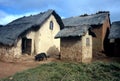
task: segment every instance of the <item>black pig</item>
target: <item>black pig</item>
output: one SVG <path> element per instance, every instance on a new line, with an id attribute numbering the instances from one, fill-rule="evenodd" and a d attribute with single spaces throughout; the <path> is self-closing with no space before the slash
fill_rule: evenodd
<path id="1" fill-rule="evenodd" d="M 35 56 L 35 61 L 40 61 L 44 60 L 44 57 L 47 61 L 47 55 L 44 53 L 40 53 Z"/>

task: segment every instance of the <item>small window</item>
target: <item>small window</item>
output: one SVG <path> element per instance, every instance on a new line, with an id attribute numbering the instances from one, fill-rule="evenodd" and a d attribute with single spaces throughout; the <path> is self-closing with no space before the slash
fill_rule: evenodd
<path id="1" fill-rule="evenodd" d="M 53 30 L 53 21 L 50 21 L 50 30 Z"/>
<path id="2" fill-rule="evenodd" d="M 86 38 L 86 46 L 90 46 L 90 39 L 88 38 Z"/>
<path id="3" fill-rule="evenodd" d="M 110 43 L 114 43 L 115 41 L 115 39 L 110 39 Z"/>

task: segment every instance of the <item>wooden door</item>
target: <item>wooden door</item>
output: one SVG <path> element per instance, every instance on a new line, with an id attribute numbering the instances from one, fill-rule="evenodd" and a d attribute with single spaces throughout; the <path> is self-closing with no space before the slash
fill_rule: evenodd
<path id="1" fill-rule="evenodd" d="M 31 54 L 32 41 L 32 39 L 27 39 L 26 42 L 26 53 Z"/>

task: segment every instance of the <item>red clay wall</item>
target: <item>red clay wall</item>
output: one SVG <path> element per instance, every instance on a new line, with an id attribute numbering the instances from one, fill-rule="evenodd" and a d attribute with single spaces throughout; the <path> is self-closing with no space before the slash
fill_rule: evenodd
<path id="1" fill-rule="evenodd" d="M 94 28 L 93 32 L 96 34 L 96 37 L 93 37 L 93 54 L 95 54 L 100 51 L 102 51 L 102 27 L 96 27 L 98 28 Z"/>
<path id="2" fill-rule="evenodd" d="M 108 37 L 110 29 L 110 23 L 108 18 L 107 18 L 103 25 L 102 36 L 103 48 L 102 47 L 103 50 L 106 54 L 109 53 L 110 47 L 110 42 L 109 44 L 110 39 L 109 41 Z"/>
<path id="3" fill-rule="evenodd" d="M 109 32 L 108 34 L 110 26 L 109 19 L 110 18 L 106 18 L 106 19 L 103 24 L 103 25 L 100 26 L 93 29 L 93 31 L 96 35 L 96 38 L 93 37 L 93 53 L 95 54 L 102 51 L 106 51 L 104 49 L 104 44 L 105 46 L 107 42 L 110 42 L 105 40 L 108 40 L 108 36 Z"/>

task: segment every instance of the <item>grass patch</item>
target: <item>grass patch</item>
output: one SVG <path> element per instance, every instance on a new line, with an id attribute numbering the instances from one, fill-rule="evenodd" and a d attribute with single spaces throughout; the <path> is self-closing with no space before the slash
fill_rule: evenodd
<path id="1" fill-rule="evenodd" d="M 109 63 L 97 62 L 89 64 L 70 63 L 57 62 L 55 63 L 44 64 L 32 69 L 30 69 L 20 73 L 17 73 L 13 76 L 11 76 L 7 78 L 1 79 L 0 81 L 120 81 L 120 64 L 118 63 Z"/>

